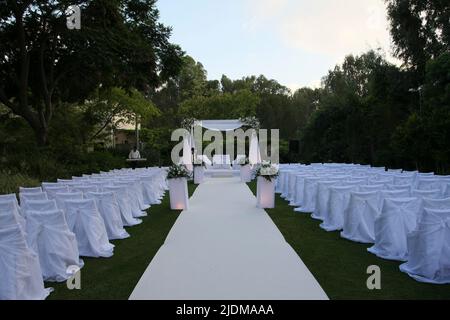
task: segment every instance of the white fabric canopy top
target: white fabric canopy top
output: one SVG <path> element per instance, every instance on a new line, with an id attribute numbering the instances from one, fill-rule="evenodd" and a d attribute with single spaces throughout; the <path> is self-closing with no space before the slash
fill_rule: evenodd
<path id="1" fill-rule="evenodd" d="M 194 123 L 194 126 L 200 126 L 206 129 L 214 131 L 232 131 L 242 127 L 243 123 L 239 120 L 202 120 Z"/>

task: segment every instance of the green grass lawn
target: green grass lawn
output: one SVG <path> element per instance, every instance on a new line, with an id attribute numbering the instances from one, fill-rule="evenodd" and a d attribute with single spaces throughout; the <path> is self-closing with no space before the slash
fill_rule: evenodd
<path id="1" fill-rule="evenodd" d="M 56 289 L 49 297 L 49 299 L 128 299 L 138 281 L 157 252 L 163 243 L 167 235 L 181 211 L 171 211 L 169 205 L 169 197 L 167 192 L 162 204 L 152 206 L 148 211 L 148 217 L 143 218 L 143 223 L 127 229 L 131 237 L 124 240 L 111 241 L 115 245 L 114 256 L 108 259 L 98 258 L 84 258 L 85 265 L 81 271 L 81 290 L 71 290 L 67 289 L 66 283 L 46 283 L 46 287 L 52 287 Z M 189 183 L 189 192 L 191 196 L 195 190 L 196 186 Z"/>
<path id="2" fill-rule="evenodd" d="M 311 218 L 309 214 L 295 213 L 284 199 L 277 195 L 276 200 L 276 209 L 266 210 L 287 241 L 299 255 L 321 285 L 330 299 L 450 299 L 450 285 L 431 285 L 417 282 L 399 270 L 400 262 L 383 260 L 365 250 L 371 245 L 358 244 L 341 238 L 339 232 L 327 232 L 319 227 L 320 222 Z M 368 276 L 366 272 L 367 266 L 376 265 L 381 268 L 381 283 L 382 289 L 371 291 L 367 289 L 366 283 Z M 255 194 L 256 183 L 252 182 L 249 186 Z"/>

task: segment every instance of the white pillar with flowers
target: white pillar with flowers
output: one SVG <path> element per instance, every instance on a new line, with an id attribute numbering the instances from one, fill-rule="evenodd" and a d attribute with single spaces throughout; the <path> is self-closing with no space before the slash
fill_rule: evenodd
<path id="1" fill-rule="evenodd" d="M 274 165 L 269 162 L 263 162 L 259 167 L 256 172 L 257 180 L 257 207 L 259 208 L 268 209 L 275 208 L 275 182 L 278 175 L 278 167 Z"/>
<path id="2" fill-rule="evenodd" d="M 167 177 L 169 186 L 170 208 L 173 210 L 189 210 L 189 199 L 187 181 L 191 174 L 187 169 L 185 165 L 179 164 L 181 165 L 173 165 L 169 168 Z"/>

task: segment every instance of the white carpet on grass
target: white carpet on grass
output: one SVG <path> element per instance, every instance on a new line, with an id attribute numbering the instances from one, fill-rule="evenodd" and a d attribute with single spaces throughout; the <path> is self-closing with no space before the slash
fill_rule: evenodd
<path id="1" fill-rule="evenodd" d="M 164 244 L 159 250 L 138 283 L 130 297 L 133 300 L 293 300 L 328 299 L 324 291 L 296 253 L 285 240 L 281 233 L 265 211 L 256 207 L 256 199 L 248 187 L 236 178 L 212 178 L 199 186 L 190 201 L 190 210 L 182 212 L 170 232 Z"/>

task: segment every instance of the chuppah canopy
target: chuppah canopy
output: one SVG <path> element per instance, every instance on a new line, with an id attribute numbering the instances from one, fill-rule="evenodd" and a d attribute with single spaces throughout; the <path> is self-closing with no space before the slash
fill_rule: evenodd
<path id="1" fill-rule="evenodd" d="M 200 126 L 206 129 L 214 131 L 232 131 L 241 128 L 244 124 L 239 120 L 201 120 L 196 122 L 195 121 L 194 126 Z"/>
<path id="2" fill-rule="evenodd" d="M 192 164 L 190 149 L 192 148 L 196 149 L 195 144 L 193 137 L 194 137 L 193 131 L 195 126 L 199 126 L 212 131 L 232 131 L 240 128 L 246 125 L 242 120 L 197 120 L 192 123 L 190 136 L 185 139 L 183 147 L 183 164 Z M 258 139 L 256 131 L 255 130 L 252 134 L 250 142 L 249 159 L 250 164 L 256 164 L 261 163 L 261 157 Z"/>

